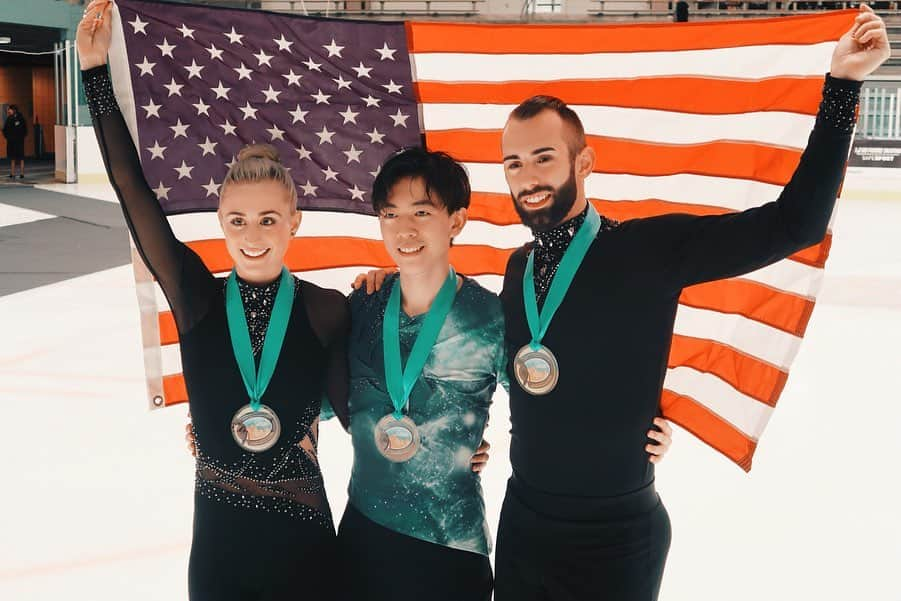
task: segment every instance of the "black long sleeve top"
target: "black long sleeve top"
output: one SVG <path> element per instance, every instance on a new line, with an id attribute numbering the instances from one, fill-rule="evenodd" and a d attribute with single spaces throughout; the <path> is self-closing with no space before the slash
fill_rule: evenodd
<path id="1" fill-rule="evenodd" d="M 542 343 L 556 355 L 560 366 L 560 381 L 550 394 L 534 397 L 520 388 L 513 374 L 512 357 L 531 339 L 523 307 L 522 277 L 531 243 L 517 250 L 508 261 L 501 297 L 505 315 L 511 389 L 511 464 L 518 481 L 542 493 L 593 497 L 622 495 L 652 483 L 655 471 L 645 450 L 646 433 L 659 408 L 679 298 L 683 287 L 751 272 L 823 240 L 834 207 L 850 145 L 860 82 L 835 79 L 827 75 L 821 104 L 814 127 L 798 167 L 777 200 L 742 212 L 716 216 L 672 214 L 618 223 L 605 219 Z M 540 249 L 536 256 L 536 293 L 542 299 L 561 255 L 559 243 L 555 253 Z"/>

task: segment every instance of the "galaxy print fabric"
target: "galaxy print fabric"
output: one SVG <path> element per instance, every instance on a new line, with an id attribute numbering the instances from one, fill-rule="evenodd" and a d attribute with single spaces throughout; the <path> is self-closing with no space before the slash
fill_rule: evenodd
<path id="1" fill-rule="evenodd" d="M 452 548 L 488 555 L 491 546 L 479 476 L 471 471 L 470 460 L 482 440 L 491 400 L 499 381 L 506 386 L 503 314 L 498 297 L 471 279 L 465 278 L 419 379 L 412 391 L 407 415 L 417 423 L 421 437 L 421 449 L 406 463 L 391 463 L 376 448 L 374 436 L 375 423 L 394 410 L 385 386 L 382 340 L 382 320 L 390 291 L 399 278 L 396 274 L 389 277 L 379 292 L 369 296 L 359 291 L 351 295 L 352 331 L 349 348 L 351 387 L 349 404 L 354 452 L 354 463 L 349 490 L 350 503 L 369 519 L 398 533 Z M 399 325 L 402 359 L 405 364 L 425 315 L 410 318 L 402 312 Z"/>

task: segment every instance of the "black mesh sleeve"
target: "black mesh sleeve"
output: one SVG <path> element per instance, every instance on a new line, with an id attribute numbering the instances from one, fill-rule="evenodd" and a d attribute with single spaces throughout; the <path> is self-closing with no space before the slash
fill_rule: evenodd
<path id="1" fill-rule="evenodd" d="M 176 238 L 155 194 L 144 178 L 138 153 L 116 101 L 106 65 L 82 71 L 85 91 L 93 120 L 94 129 L 110 181 L 119 199 L 129 229 L 139 253 L 166 295 L 180 333 L 188 332 L 206 312 L 219 284 L 196 254 Z"/>

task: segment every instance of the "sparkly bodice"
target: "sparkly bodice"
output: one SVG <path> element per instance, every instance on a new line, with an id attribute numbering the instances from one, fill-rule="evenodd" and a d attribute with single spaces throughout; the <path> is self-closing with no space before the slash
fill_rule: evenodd
<path id="1" fill-rule="evenodd" d="M 242 508 L 275 512 L 331 523 L 317 455 L 318 423 L 325 365 L 323 350 L 311 328 L 301 299 L 302 283 L 295 280 L 296 297 L 279 360 L 262 402 L 276 413 L 281 424 L 281 435 L 275 446 L 263 452 L 253 453 L 240 448 L 233 439 L 230 424 L 235 413 L 249 402 L 233 353 L 227 325 L 223 296 L 191 331 L 181 337 L 181 348 L 197 449 L 196 491 L 201 498 Z M 278 283 L 261 287 L 239 282 L 255 354 L 262 346 L 269 315 Z"/>

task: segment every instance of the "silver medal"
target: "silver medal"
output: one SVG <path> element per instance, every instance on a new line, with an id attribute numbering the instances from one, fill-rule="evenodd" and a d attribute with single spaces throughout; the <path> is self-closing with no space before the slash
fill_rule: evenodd
<path id="1" fill-rule="evenodd" d="M 395 419 L 392 414 L 388 414 L 377 423 L 374 432 L 375 444 L 380 453 L 388 460 L 394 462 L 406 462 L 416 454 L 420 446 L 420 434 L 414 421 L 406 415 L 399 420 Z"/>
<path id="2" fill-rule="evenodd" d="M 533 395 L 543 395 L 552 391 L 556 386 L 559 376 L 559 368 L 556 358 L 548 348 L 542 345 L 534 351 L 528 343 L 518 351 L 514 359 L 514 372 L 519 385 L 526 391 Z"/>
<path id="3" fill-rule="evenodd" d="M 257 412 L 248 404 L 239 409 L 232 419 L 231 430 L 235 441 L 243 449 L 252 452 L 261 452 L 269 449 L 276 444 L 281 432 L 280 420 L 272 409 L 262 404 Z"/>

